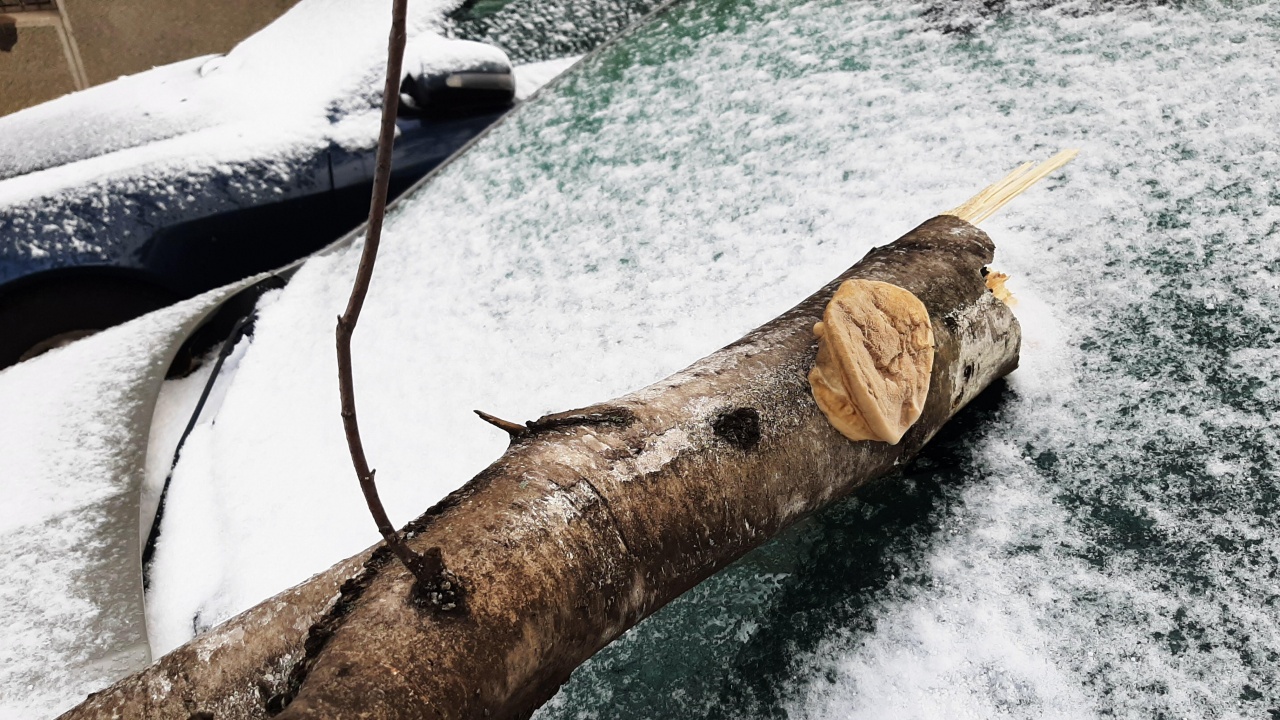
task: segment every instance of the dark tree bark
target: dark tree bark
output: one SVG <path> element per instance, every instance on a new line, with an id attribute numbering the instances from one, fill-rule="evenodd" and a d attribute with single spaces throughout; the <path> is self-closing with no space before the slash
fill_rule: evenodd
<path id="1" fill-rule="evenodd" d="M 124 716 L 257 718 L 284 706 L 280 717 L 442 718 L 524 717 L 553 694 L 574 668 L 634 624 L 794 522 L 910 460 L 961 407 L 1017 365 L 1021 331 L 1011 312 L 986 289 L 981 272 L 995 250 L 985 233 L 956 217 L 937 216 L 888 246 L 875 249 L 846 273 L 790 311 L 664 381 L 609 402 L 540 419 L 512 432 L 512 445 L 497 462 L 406 528 L 411 548 L 446 567 L 454 581 L 425 594 L 415 589 L 413 577 L 384 550 L 375 551 L 354 577 L 352 560 L 214 630 L 215 644 L 274 631 L 272 642 L 202 664 L 190 644 L 143 673 L 102 692 L 66 716 L 77 718 Z M 884 281 L 914 292 L 928 310 L 937 348 L 924 412 L 898 444 L 849 441 L 830 426 L 814 402 L 807 379 L 817 349 L 812 329 L 839 283 L 850 277 Z M 346 579 L 341 595 L 325 609 L 320 599 Z"/>

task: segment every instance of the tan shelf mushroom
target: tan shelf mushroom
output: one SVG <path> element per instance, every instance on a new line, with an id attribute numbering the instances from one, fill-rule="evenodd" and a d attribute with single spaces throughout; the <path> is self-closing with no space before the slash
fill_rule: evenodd
<path id="1" fill-rule="evenodd" d="M 934 341 L 931 322 L 925 305 L 909 291 L 889 283 L 854 278 L 841 284 L 824 310 L 823 320 L 813 326 L 819 347 L 815 363 L 808 376 L 814 399 L 830 423 L 846 437 L 856 441 L 877 441 L 895 445 L 921 415 L 930 384 L 934 359 Z M 974 224 L 986 219 L 1030 186 L 1073 159 L 1079 151 L 1066 149 L 1038 166 L 1028 162 L 955 209 L 945 213 Z M 1007 274 L 987 270 L 984 283 L 997 299 L 1011 307 L 1014 299 L 1005 286 Z"/>
<path id="2" fill-rule="evenodd" d="M 915 295 L 904 289 L 885 282 L 857 279 L 844 281 L 825 308 L 823 321 L 813 327 L 819 342 L 819 354 L 809 377 L 815 399 L 831 423 L 844 435 L 854 440 L 876 440 L 895 445 L 923 412 L 934 357 L 933 336 L 927 309 Z"/>

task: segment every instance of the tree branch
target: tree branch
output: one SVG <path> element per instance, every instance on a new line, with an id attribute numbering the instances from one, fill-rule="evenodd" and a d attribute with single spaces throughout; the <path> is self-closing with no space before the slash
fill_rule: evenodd
<path id="1" fill-rule="evenodd" d="M 341 412 L 347 443 L 360 486 L 374 520 L 387 545 L 424 586 L 430 584 L 440 570 L 409 548 L 397 534 L 382 504 L 375 483 L 375 471 L 369 467 L 361 439 L 356 412 L 351 353 L 351 341 L 371 280 L 376 260 L 387 202 L 403 56 L 406 39 L 407 0 L 393 0 L 392 25 L 389 39 L 387 69 L 383 100 L 381 124 L 372 196 L 364 246 L 356 276 L 345 312 L 337 319 L 336 338 Z"/>
<path id="2" fill-rule="evenodd" d="M 995 252 L 986 234 L 956 217 L 941 216 L 880 248 L 800 304 L 707 358 L 646 388 L 593 406 L 542 417 L 493 464 L 407 526 L 407 542 L 446 569 L 432 590 L 420 593 L 385 548 L 359 555 L 254 608 L 85 701 L 61 720 L 104 720 L 122 717 L 177 718 L 216 713 L 217 720 L 300 720 L 304 718 L 527 718 L 593 652 L 694 585 L 799 519 L 907 463 L 956 412 L 1017 365 L 1021 333 L 1012 311 L 989 292 L 981 273 Z M 819 350 L 812 331 L 839 287 L 852 278 L 890 283 L 915 294 L 928 310 L 936 348 L 924 412 L 897 444 L 848 440 L 829 424 L 806 379 Z"/>

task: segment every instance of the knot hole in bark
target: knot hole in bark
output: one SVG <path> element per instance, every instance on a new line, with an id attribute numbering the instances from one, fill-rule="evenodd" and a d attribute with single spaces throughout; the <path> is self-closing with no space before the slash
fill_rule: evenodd
<path id="1" fill-rule="evenodd" d="M 759 413 L 755 408 L 745 407 L 724 412 L 717 416 L 712 425 L 715 434 L 732 445 L 744 451 L 753 449 L 760 441 L 760 418 Z"/>
<path id="2" fill-rule="evenodd" d="M 452 614 L 460 614 L 465 612 L 465 591 L 456 575 L 446 567 L 439 547 L 432 547 L 417 556 L 415 563 L 416 567 L 410 569 L 416 579 L 412 591 L 412 601 L 419 607 Z"/>

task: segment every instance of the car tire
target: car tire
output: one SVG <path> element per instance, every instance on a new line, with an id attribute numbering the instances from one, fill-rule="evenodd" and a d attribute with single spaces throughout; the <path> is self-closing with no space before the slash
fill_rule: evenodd
<path id="1" fill-rule="evenodd" d="M 0 370 L 83 337 L 142 315 L 176 301 L 177 296 L 160 288 L 140 282 L 131 282 L 114 278 L 80 278 L 73 281 L 46 282 L 9 292 L 0 297 Z"/>

